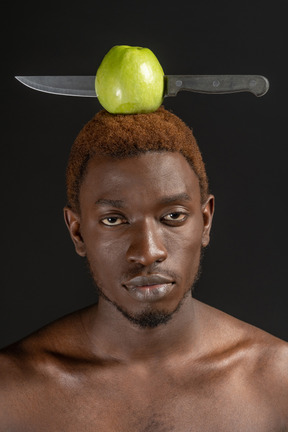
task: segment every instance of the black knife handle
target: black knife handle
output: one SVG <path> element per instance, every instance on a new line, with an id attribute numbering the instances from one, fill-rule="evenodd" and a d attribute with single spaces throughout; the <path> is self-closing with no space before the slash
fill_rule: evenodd
<path id="1" fill-rule="evenodd" d="M 184 90 L 194 92 L 212 94 L 219 94 L 243 92 L 250 92 L 259 97 L 264 95 L 269 90 L 269 81 L 264 76 L 256 75 L 167 75 L 165 78 L 165 96 L 176 96 L 180 90 Z"/>

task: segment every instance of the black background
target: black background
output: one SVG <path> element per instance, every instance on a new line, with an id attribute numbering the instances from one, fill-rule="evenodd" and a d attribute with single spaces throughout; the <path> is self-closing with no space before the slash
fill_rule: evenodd
<path id="1" fill-rule="evenodd" d="M 65 203 L 65 168 L 70 147 L 80 129 L 101 107 L 97 99 L 55 96 L 30 90 L 16 81 L 14 75 L 94 75 L 104 55 L 113 45 L 123 44 L 149 47 L 158 58 L 166 74 L 257 74 L 267 76 L 271 88 L 264 97 L 258 98 L 249 93 L 226 95 L 204 95 L 182 92 L 175 98 L 166 98 L 164 104 L 193 128 L 205 160 L 212 191 L 216 197 L 216 210 L 211 242 L 204 259 L 202 276 L 196 288 L 196 297 L 205 302 L 288 341 L 287 295 L 287 166 L 286 162 L 287 130 L 287 0 L 268 2 L 248 0 L 238 1 L 197 1 L 186 2 L 96 2 L 47 3 L 11 5 L 1 18 L 4 30 L 1 75 L 3 117 L 1 144 L 1 263 L 0 346 L 11 343 L 63 315 L 96 301 L 93 285 L 83 260 L 76 255 L 64 223 L 62 210 Z"/>

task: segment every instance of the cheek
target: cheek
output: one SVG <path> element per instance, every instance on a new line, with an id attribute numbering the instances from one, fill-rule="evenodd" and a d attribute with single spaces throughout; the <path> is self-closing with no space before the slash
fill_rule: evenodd
<path id="1" fill-rule="evenodd" d="M 182 243 L 178 245 L 174 244 L 175 251 L 171 257 L 171 264 L 175 264 L 181 271 L 182 274 L 190 275 L 190 274 L 194 275 L 195 272 L 197 272 L 200 260 L 201 252 L 201 239 L 196 242 L 192 239 L 186 238 Z"/>
<path id="2" fill-rule="evenodd" d="M 83 218 L 82 225 L 85 228 L 81 230 L 81 234 L 85 245 L 86 253 L 88 259 L 91 264 L 95 267 L 103 265 L 106 266 L 107 263 L 113 259 L 115 255 L 119 255 L 118 251 L 119 249 L 119 243 L 112 237 L 102 232 L 101 228 L 94 215 Z"/>
<path id="3" fill-rule="evenodd" d="M 194 255 L 201 249 L 202 242 L 203 224 L 203 220 L 201 217 L 197 217 L 191 223 L 180 228 L 176 228 L 175 231 L 171 231 L 167 237 L 167 243 L 169 250 L 172 254 L 177 254 L 189 257 L 192 259 Z"/>
<path id="4" fill-rule="evenodd" d="M 89 240 L 85 241 L 86 247 L 86 253 L 93 275 L 99 282 L 103 280 L 107 281 L 112 280 L 114 276 L 119 274 L 121 263 L 123 264 L 123 255 L 125 256 L 123 249 L 123 244 L 114 240 L 114 241 L 101 238 L 101 236 L 95 236 L 95 238 L 89 238 Z"/>
<path id="5" fill-rule="evenodd" d="M 177 235 L 171 236 L 168 241 L 168 258 L 171 265 L 172 266 L 179 269 L 182 275 L 189 279 L 194 277 L 198 270 L 201 255 L 202 245 L 202 231 L 203 227 L 202 220 L 200 218 L 199 223 L 191 225 L 190 229 L 183 229 L 183 232 L 178 231 Z"/>

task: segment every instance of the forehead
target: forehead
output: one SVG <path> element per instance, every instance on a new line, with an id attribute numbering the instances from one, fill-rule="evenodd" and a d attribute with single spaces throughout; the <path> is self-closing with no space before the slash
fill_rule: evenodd
<path id="1" fill-rule="evenodd" d="M 140 196 L 152 200 L 158 197 L 186 193 L 192 198 L 200 201 L 200 191 L 199 180 L 192 168 L 183 155 L 178 152 L 149 152 L 134 157 L 122 159 L 116 159 L 109 157 L 95 157 L 89 161 L 86 174 L 80 190 L 80 206 L 87 200 L 93 200 L 101 198 L 109 198 L 131 200 L 138 198 Z"/>

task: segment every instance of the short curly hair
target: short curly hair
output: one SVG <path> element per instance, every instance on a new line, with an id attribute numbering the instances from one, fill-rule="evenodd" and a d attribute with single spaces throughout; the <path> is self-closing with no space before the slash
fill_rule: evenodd
<path id="1" fill-rule="evenodd" d="M 88 161 L 95 156 L 107 156 L 118 159 L 128 158 L 152 151 L 160 152 L 164 151 L 179 152 L 185 157 L 193 169 L 199 180 L 202 204 L 207 199 L 209 192 L 208 180 L 202 156 L 192 131 L 182 120 L 170 111 L 161 106 L 157 111 L 151 113 L 122 115 L 109 114 L 105 109 L 99 112 L 81 129 L 72 146 L 68 160 L 66 176 L 67 206 L 80 214 L 79 196 L 81 185 L 85 176 Z"/>

